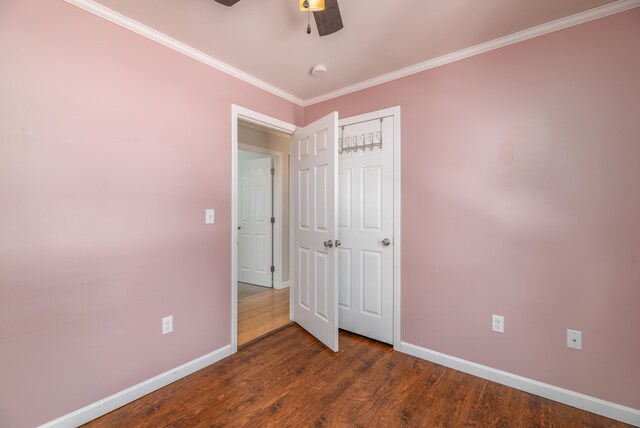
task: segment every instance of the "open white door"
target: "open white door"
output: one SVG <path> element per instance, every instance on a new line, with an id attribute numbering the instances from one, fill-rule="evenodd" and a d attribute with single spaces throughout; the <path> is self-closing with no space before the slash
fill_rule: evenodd
<path id="1" fill-rule="evenodd" d="M 262 158 L 239 161 L 238 176 L 239 180 L 238 219 L 238 281 L 266 287 L 272 287 L 272 275 L 271 271 L 272 259 L 272 185 L 271 160 L 268 156 Z"/>
<path id="2" fill-rule="evenodd" d="M 362 150 L 344 150 L 339 156 L 339 238 L 342 244 L 339 250 L 339 328 L 386 343 L 393 344 L 394 334 L 394 251 L 394 116 L 388 116 L 365 121 L 360 118 L 342 120 L 342 141 L 359 140 L 361 136 L 368 136 L 366 143 L 380 142 L 380 147 L 372 147 Z"/>
<path id="3" fill-rule="evenodd" d="M 338 214 L 337 195 L 337 171 L 338 155 L 337 151 L 338 113 L 335 112 L 299 130 L 293 135 L 291 153 L 291 192 L 294 205 L 292 248 L 293 254 L 293 281 L 292 294 L 293 320 L 334 351 L 338 352 L 338 284 L 337 253 L 334 242 L 337 237 L 337 220 Z"/>

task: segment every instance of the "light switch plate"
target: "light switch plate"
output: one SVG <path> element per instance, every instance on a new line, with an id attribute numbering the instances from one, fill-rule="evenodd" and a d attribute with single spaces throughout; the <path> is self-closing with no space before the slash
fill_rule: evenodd
<path id="1" fill-rule="evenodd" d="M 205 219 L 205 223 L 208 224 L 214 224 L 215 218 L 214 213 L 214 209 L 206 209 Z"/>

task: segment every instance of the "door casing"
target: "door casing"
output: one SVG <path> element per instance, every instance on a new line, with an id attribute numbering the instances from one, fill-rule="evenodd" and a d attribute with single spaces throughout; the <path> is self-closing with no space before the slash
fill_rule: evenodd
<path id="1" fill-rule="evenodd" d="M 231 169 L 232 173 L 231 182 L 231 274 L 231 335 L 230 340 L 232 353 L 237 352 L 237 325 L 238 321 L 237 304 L 237 285 L 238 253 L 237 249 L 238 229 L 237 231 L 238 223 L 237 211 L 238 203 L 238 122 L 241 120 L 292 135 L 295 131 L 297 127 L 288 123 L 234 104 L 231 105 Z M 276 175 L 281 170 L 283 163 L 280 157 L 280 169 L 276 165 Z M 277 202 L 278 204 L 281 208 L 281 202 Z M 280 283 L 282 277 L 280 271 Z M 276 183 L 276 188 L 280 187 Z M 279 217 L 281 222 L 281 214 Z"/>
<path id="2" fill-rule="evenodd" d="M 232 172 L 231 187 L 231 295 L 231 353 L 237 352 L 237 248 L 237 225 L 238 173 L 237 169 L 238 155 L 238 120 L 242 120 L 292 135 L 297 128 L 295 125 L 237 105 L 231 104 L 231 168 Z M 394 349 L 399 349 L 401 342 L 400 336 L 401 328 L 400 322 L 401 318 L 401 197 L 401 110 L 400 105 L 385 109 L 359 115 L 339 120 L 339 126 L 344 126 L 352 123 L 372 120 L 380 117 L 389 116 L 394 116 L 394 190 L 394 243 L 393 247 L 394 257 Z M 290 208 L 294 206 L 293 196 L 289 202 Z M 295 280 L 290 272 L 290 281 Z M 291 269 L 294 262 L 290 262 Z M 290 257 L 293 253 L 291 248 Z"/>

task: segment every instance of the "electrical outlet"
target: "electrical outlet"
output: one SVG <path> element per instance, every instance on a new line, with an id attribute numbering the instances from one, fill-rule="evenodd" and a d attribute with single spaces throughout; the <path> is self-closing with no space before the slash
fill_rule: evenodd
<path id="1" fill-rule="evenodd" d="M 208 224 L 214 224 L 215 220 L 215 216 L 214 209 L 206 209 L 205 212 L 205 223 Z"/>
<path id="2" fill-rule="evenodd" d="M 567 329 L 567 347 L 580 350 L 582 349 L 582 335 L 581 331 L 579 331 Z"/>
<path id="3" fill-rule="evenodd" d="M 167 334 L 173 332 L 173 319 L 172 314 L 171 316 L 163 317 L 162 320 L 162 335 Z"/>
<path id="4" fill-rule="evenodd" d="M 492 330 L 495 332 L 504 333 L 504 317 L 499 315 L 492 315 Z"/>

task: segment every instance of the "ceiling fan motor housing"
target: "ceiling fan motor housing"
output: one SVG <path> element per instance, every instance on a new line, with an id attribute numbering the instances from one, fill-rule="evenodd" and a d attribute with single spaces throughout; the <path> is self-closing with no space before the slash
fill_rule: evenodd
<path id="1" fill-rule="evenodd" d="M 338 4 L 338 0 L 300 0 L 300 10 L 308 13 L 313 12 L 319 36 L 324 36 L 332 34 L 342 29 L 343 25 Z M 240 0 L 214 0 L 218 3 L 229 7 L 235 5 Z M 311 28 L 309 24 L 307 27 L 307 34 L 311 34 Z"/>

